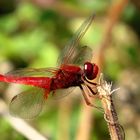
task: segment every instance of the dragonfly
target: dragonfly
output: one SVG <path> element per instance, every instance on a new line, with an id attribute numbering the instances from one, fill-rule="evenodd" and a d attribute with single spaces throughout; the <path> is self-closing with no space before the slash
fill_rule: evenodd
<path id="1" fill-rule="evenodd" d="M 41 112 L 45 102 L 48 98 L 48 96 L 52 96 L 51 95 L 55 97 L 60 96 L 64 96 L 67 94 L 72 92 L 75 88 L 75 87 L 79 87 L 81 89 L 82 93 L 83 96 L 87 105 L 94 106 L 91 102 L 90 100 L 90 96 L 96 94 L 92 87 L 97 85 L 90 80 L 94 80 L 97 76 L 99 70 L 98 66 L 94 63 L 90 63 L 92 56 L 92 50 L 90 47 L 86 46 L 81 47 L 79 44 L 81 39 L 84 35 L 92 23 L 94 19 L 95 15 L 93 14 L 84 21 L 76 32 L 72 38 L 67 44 L 59 55 L 57 63 L 58 63 L 58 67 L 54 68 L 38 68 L 40 69 L 32 68 L 25 68 L 9 72 L 5 74 L 0 74 L 0 82 L 12 83 L 16 83 L 18 84 L 31 86 L 31 88 L 27 90 L 23 91 L 17 95 L 13 97 L 9 105 L 9 110 L 11 115 L 25 119 L 31 119 L 39 115 Z"/>

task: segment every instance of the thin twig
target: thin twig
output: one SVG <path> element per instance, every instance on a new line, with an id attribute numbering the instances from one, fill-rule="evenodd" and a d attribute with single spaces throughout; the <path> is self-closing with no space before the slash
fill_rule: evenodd
<path id="1" fill-rule="evenodd" d="M 111 140 L 124 140 L 125 138 L 124 132 L 123 128 L 119 123 L 117 115 L 114 104 L 112 98 L 112 93 L 119 89 L 116 89 L 111 91 L 112 82 L 111 84 L 106 82 L 106 81 L 103 80 L 103 76 L 101 74 L 99 81 L 99 86 L 97 87 L 99 95 L 101 99 L 102 104 L 105 114 L 104 116 L 106 121 L 107 121 L 108 126 L 111 138 Z"/>

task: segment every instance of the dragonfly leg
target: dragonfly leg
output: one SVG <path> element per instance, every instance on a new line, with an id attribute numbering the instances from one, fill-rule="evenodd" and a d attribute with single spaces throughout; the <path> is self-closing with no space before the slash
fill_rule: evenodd
<path id="1" fill-rule="evenodd" d="M 82 93 L 85 100 L 86 104 L 93 107 L 93 105 L 88 97 L 88 95 L 83 91 Z"/>
<path id="2" fill-rule="evenodd" d="M 99 84 L 89 81 L 85 76 L 82 76 L 82 79 L 84 83 L 89 89 L 93 95 L 96 95 L 97 93 L 97 91 L 94 91 L 92 90 L 95 89 L 97 90 L 97 86 L 99 86 Z"/>
<path id="3" fill-rule="evenodd" d="M 98 99 L 101 99 L 103 97 L 99 95 L 98 91 L 98 92 L 96 87 L 94 87 L 95 90 L 92 89 L 90 86 L 87 85 L 85 85 L 86 87 L 89 90 L 89 97 L 92 97 L 92 98 L 98 98 Z M 96 90 L 96 91 L 95 90 Z"/>
<path id="4" fill-rule="evenodd" d="M 86 84 L 90 86 L 97 86 L 99 84 L 89 81 L 83 74 L 82 79 L 84 82 Z"/>
<path id="5" fill-rule="evenodd" d="M 45 90 L 44 98 L 47 99 L 50 92 L 49 90 Z"/>
<path id="6" fill-rule="evenodd" d="M 89 81 L 85 76 L 82 76 L 82 80 L 83 80 L 85 85 L 89 92 L 88 92 L 90 97 L 97 98 L 101 99 L 99 98 L 101 98 L 98 93 L 97 88 L 99 85 L 100 84 Z"/>
<path id="7" fill-rule="evenodd" d="M 97 96 L 97 92 L 98 94 L 96 87 L 92 87 L 96 90 L 95 92 L 90 86 L 86 85 L 85 85 L 88 89 L 91 94 L 90 93 L 91 98 L 93 96 L 94 98 L 96 94 Z"/>
<path id="8" fill-rule="evenodd" d="M 90 97 L 87 90 L 87 92 L 85 91 L 86 89 L 84 87 L 84 85 L 81 85 L 80 88 L 82 90 L 82 94 L 87 105 L 91 106 L 92 107 L 96 108 L 102 112 L 103 112 L 103 109 L 100 107 L 95 106 L 92 102 L 91 104 L 91 100 L 89 99 Z"/>

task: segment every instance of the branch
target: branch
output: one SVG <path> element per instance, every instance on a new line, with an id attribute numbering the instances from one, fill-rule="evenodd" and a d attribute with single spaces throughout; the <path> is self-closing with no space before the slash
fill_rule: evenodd
<path id="1" fill-rule="evenodd" d="M 104 63 L 105 51 L 108 47 L 111 41 L 112 37 L 112 31 L 114 27 L 118 21 L 124 9 L 128 3 L 130 1 L 126 0 L 122 0 L 118 1 L 114 1 L 110 7 L 110 10 L 109 8 L 108 13 L 106 17 L 106 21 L 104 25 L 103 39 L 102 40 L 99 46 L 99 56 L 98 56 L 99 58 L 98 59 L 100 67 L 101 68 Z"/>
<path id="2" fill-rule="evenodd" d="M 105 114 L 105 116 L 104 116 L 108 126 L 111 138 L 111 140 L 124 140 L 125 138 L 123 127 L 119 124 L 117 115 L 113 101 L 112 97 L 112 93 L 116 91 L 117 90 L 119 89 L 115 89 L 111 91 L 112 83 L 108 83 L 103 79 L 103 75 L 101 73 L 99 81 L 99 87 L 98 85 L 97 89 L 99 93 L 99 98 L 100 96 L 102 104 Z"/>

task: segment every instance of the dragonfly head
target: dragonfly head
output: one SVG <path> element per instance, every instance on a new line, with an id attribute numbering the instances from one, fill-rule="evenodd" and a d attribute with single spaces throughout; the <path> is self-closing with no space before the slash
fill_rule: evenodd
<path id="1" fill-rule="evenodd" d="M 84 75 L 85 75 L 87 79 L 91 80 L 95 79 L 98 73 L 99 69 L 97 65 L 93 63 L 87 62 L 85 62 L 84 67 Z"/>

